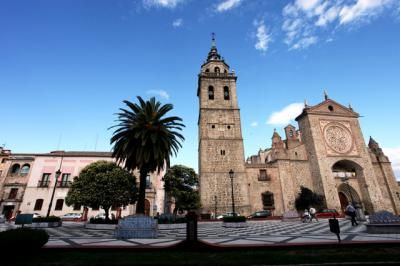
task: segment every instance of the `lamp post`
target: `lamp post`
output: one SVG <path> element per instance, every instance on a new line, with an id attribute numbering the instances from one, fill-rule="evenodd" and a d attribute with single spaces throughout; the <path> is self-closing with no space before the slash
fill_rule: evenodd
<path id="1" fill-rule="evenodd" d="M 231 188 L 232 204 L 232 208 L 233 216 L 236 216 L 235 210 L 234 197 L 234 190 L 233 181 L 234 175 L 234 171 L 231 169 L 229 172 L 229 176 L 231 180 Z"/>
<path id="2" fill-rule="evenodd" d="M 53 201 L 55 192 L 59 177 L 60 177 L 61 173 L 61 168 L 63 159 L 63 155 L 62 153 L 59 168 L 56 172 L 55 175 L 55 182 L 52 193 L 48 209 L 46 217 L 49 217 L 50 214 Z"/>
<path id="3" fill-rule="evenodd" d="M 215 203 L 214 210 L 214 218 L 213 216 L 214 220 L 217 216 L 217 197 L 215 194 L 214 199 Z"/>

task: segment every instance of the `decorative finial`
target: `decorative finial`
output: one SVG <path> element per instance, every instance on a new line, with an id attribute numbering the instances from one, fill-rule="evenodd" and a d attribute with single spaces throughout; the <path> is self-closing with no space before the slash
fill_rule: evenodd
<path id="1" fill-rule="evenodd" d="M 351 110 L 353 110 L 353 109 L 350 103 L 349 104 L 348 108 Z"/>
<path id="2" fill-rule="evenodd" d="M 325 100 L 328 100 L 328 95 L 326 90 L 324 90 L 324 96 Z"/>
<path id="3" fill-rule="evenodd" d="M 276 132 L 276 128 L 274 128 L 274 132 Z"/>
<path id="4" fill-rule="evenodd" d="M 304 99 L 304 108 L 308 108 L 308 104 L 306 99 Z"/>
<path id="5" fill-rule="evenodd" d="M 216 33 L 212 32 L 212 47 L 215 47 L 216 46 L 215 41 L 215 34 Z"/>

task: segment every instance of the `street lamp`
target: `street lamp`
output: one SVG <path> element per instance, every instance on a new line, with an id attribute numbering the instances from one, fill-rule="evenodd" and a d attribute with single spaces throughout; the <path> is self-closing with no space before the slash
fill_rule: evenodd
<path id="1" fill-rule="evenodd" d="M 55 175 L 55 182 L 52 193 L 48 209 L 46 217 L 49 217 L 52 205 L 55 192 L 59 177 L 60 177 L 61 173 L 61 169 L 63 158 L 63 154 L 62 154 L 60 163 L 59 168 L 56 172 Z"/>
<path id="2" fill-rule="evenodd" d="M 231 188 L 232 204 L 232 208 L 233 216 L 236 216 L 235 210 L 234 197 L 234 189 L 233 185 L 234 171 L 231 169 L 229 172 L 229 176 L 231 180 Z"/>

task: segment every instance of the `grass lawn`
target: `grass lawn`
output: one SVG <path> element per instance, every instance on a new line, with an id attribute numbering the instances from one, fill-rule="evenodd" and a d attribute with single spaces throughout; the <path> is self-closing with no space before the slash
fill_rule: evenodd
<path id="1" fill-rule="evenodd" d="M 35 254 L 25 255 L 21 251 L 19 256 L 3 256 L 1 265 L 52 265 L 56 266 L 67 265 L 245 265 L 300 264 L 345 263 L 360 262 L 363 264 L 370 262 L 390 262 L 400 264 L 400 245 L 380 245 L 361 246 L 345 245 L 337 247 L 291 247 L 251 250 L 252 249 L 225 251 L 203 251 L 155 250 L 138 251 L 134 250 L 43 250 Z"/>

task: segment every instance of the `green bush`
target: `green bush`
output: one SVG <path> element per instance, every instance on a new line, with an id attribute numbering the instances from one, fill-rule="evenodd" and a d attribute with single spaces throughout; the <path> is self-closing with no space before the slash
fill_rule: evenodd
<path id="1" fill-rule="evenodd" d="M 92 224 L 118 224 L 118 220 L 116 219 L 112 220 L 111 218 L 111 220 L 107 220 L 100 218 L 96 218 L 92 217 L 91 219 L 90 217 L 89 223 Z"/>
<path id="2" fill-rule="evenodd" d="M 22 228 L 13 229 L 6 231 L 0 232 L 0 249 L 13 250 L 21 249 L 30 250 L 30 251 L 39 249 L 43 246 L 48 242 L 49 237 L 48 233 L 44 230 L 38 229 L 31 229 L 26 227 Z"/>
<path id="3" fill-rule="evenodd" d="M 223 222 L 235 223 L 236 222 L 244 222 L 246 221 L 246 217 L 244 216 L 224 216 L 223 218 Z"/>
<path id="4" fill-rule="evenodd" d="M 53 222 L 60 222 L 61 220 L 61 218 L 56 216 L 50 216 L 48 217 L 43 217 L 33 218 L 32 221 L 34 223 L 41 223 L 50 222 L 48 223 Z"/>

